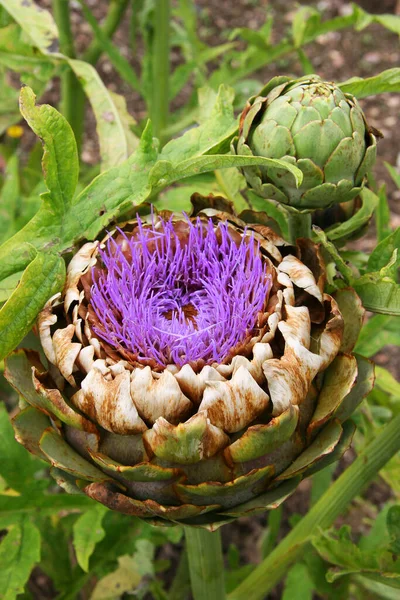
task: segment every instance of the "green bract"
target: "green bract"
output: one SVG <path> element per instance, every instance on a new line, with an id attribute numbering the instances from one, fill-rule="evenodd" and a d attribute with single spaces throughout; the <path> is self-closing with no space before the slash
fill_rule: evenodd
<path id="1" fill-rule="evenodd" d="M 281 159 L 297 166 L 304 174 L 302 185 L 298 188 L 289 172 L 261 167 L 244 167 L 243 172 L 249 184 L 257 194 L 265 198 L 272 199 L 300 210 L 311 210 L 323 208 L 352 199 L 361 191 L 367 172 L 371 169 L 376 157 L 376 138 L 368 127 L 363 112 L 354 96 L 345 93 L 333 83 L 323 81 L 317 76 L 313 75 L 294 80 L 284 77 L 276 77 L 265 86 L 259 96 L 250 99 L 241 116 L 239 134 L 233 143 L 233 151 L 240 155 L 250 155 Z"/>

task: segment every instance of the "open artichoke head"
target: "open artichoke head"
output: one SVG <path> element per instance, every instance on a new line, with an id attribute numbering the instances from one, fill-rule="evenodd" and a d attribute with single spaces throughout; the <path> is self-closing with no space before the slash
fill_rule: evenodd
<path id="1" fill-rule="evenodd" d="M 346 420 L 361 397 L 355 393 L 361 363 L 348 352 L 352 344 L 344 334 L 344 321 L 337 302 L 324 292 L 324 267 L 316 246 L 304 239 L 294 248 L 262 224 L 246 224 L 236 216 L 220 210 L 200 207 L 192 216 L 151 213 L 117 227 L 105 240 L 85 243 L 70 261 L 64 292 L 49 299 L 38 320 L 38 329 L 47 364 L 43 365 L 35 352 L 18 350 L 7 359 L 6 377 L 25 401 L 13 422 L 17 440 L 51 465 L 51 474 L 70 493 L 84 493 L 111 508 L 161 524 L 175 523 L 214 528 L 235 518 L 278 506 L 295 489 L 300 479 L 341 456 L 351 440 L 352 425 Z M 356 295 L 348 290 L 349 301 L 360 308 Z"/>

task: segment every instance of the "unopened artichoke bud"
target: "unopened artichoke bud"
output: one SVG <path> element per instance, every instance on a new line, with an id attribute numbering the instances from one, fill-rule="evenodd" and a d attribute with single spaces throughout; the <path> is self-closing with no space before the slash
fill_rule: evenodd
<path id="1" fill-rule="evenodd" d="M 71 258 L 64 292 L 49 299 L 39 317 L 37 326 L 48 365 L 44 367 L 34 352 L 18 350 L 7 359 L 7 378 L 28 403 L 13 420 L 17 439 L 33 453 L 51 463 L 51 475 L 70 493 L 83 493 L 117 511 L 161 524 L 178 523 L 214 528 L 235 518 L 278 506 L 295 489 L 301 478 L 339 457 L 349 444 L 353 428 L 345 421 L 357 404 L 354 393 L 359 370 L 355 356 L 340 353 L 344 323 L 336 300 L 323 292 L 324 268 L 316 246 L 304 239 L 294 248 L 265 226 L 245 223 L 233 214 L 199 206 L 192 216 L 153 212 L 117 227 L 103 242 L 88 242 Z"/>
<path id="2" fill-rule="evenodd" d="M 276 77 L 269 82 L 258 96 L 250 99 L 241 116 L 238 138 L 233 141 L 233 151 L 239 155 L 250 155 L 283 160 L 297 166 L 303 173 L 303 183 L 297 189 L 293 176 L 287 170 L 262 167 L 244 167 L 243 172 L 249 185 L 259 196 L 277 201 L 295 209 L 308 211 L 325 208 L 338 203 L 349 201 L 359 193 L 365 181 L 366 175 L 376 160 L 376 138 L 367 125 L 364 114 L 354 96 L 344 92 L 332 82 L 325 82 L 315 75 L 293 80 L 286 77 Z"/>

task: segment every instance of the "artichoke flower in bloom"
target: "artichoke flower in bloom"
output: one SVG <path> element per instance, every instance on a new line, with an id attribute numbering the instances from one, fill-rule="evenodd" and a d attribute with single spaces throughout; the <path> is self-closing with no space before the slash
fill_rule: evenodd
<path id="1" fill-rule="evenodd" d="M 355 97 L 343 91 L 333 83 L 322 81 L 318 76 L 312 75 L 295 80 L 285 77 L 276 77 L 265 86 L 258 96 L 250 99 L 241 116 L 238 137 L 233 143 L 233 152 L 242 155 L 251 155 L 283 160 L 296 166 L 303 172 L 303 182 L 297 189 L 293 177 L 288 171 L 263 167 L 244 167 L 243 172 L 249 185 L 259 196 L 277 201 L 298 210 L 316 210 L 350 200 L 360 192 L 366 175 L 376 160 L 376 138 L 367 124 L 363 113 Z"/>
<path id="2" fill-rule="evenodd" d="M 315 245 L 304 239 L 294 248 L 262 224 L 246 224 L 236 216 L 220 210 L 217 200 L 209 199 L 215 208 L 198 207 L 192 216 L 153 212 L 121 225 L 101 242 L 87 242 L 70 261 L 64 292 L 49 299 L 38 320 L 39 337 L 49 365 L 43 366 L 35 352 L 18 350 L 7 359 L 7 378 L 25 401 L 13 421 L 17 440 L 50 464 L 53 477 L 70 493 L 83 493 L 117 511 L 162 524 L 177 523 L 212 528 L 240 516 L 275 507 L 293 492 L 302 477 L 337 459 L 349 445 L 353 427 L 346 420 L 360 398 L 355 392 L 359 365 L 354 355 L 340 353 L 345 325 L 336 300 L 323 292 L 324 268 Z"/>

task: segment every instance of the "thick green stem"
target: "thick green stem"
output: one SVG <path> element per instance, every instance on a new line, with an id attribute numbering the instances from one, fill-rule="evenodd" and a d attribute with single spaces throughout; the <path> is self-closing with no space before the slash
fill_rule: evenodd
<path id="1" fill-rule="evenodd" d="M 170 589 L 168 593 L 168 600 L 186 600 L 191 590 L 189 568 L 188 558 L 186 549 L 184 549 L 181 554 L 180 561 L 177 569 L 176 574 Z"/>
<path id="2" fill-rule="evenodd" d="M 168 121 L 169 103 L 169 85 L 170 67 L 169 44 L 170 16 L 170 0 L 158 0 L 155 8 L 154 37 L 152 59 L 152 73 L 153 77 L 152 86 L 152 94 L 150 112 L 154 133 L 155 136 L 162 140 L 164 130 Z"/>
<path id="3" fill-rule="evenodd" d="M 224 600 L 225 593 L 224 570 L 221 539 L 219 530 L 212 533 L 206 530 L 189 527 L 185 527 L 186 547 L 188 556 L 190 576 L 193 596 L 194 600 Z"/>
<path id="4" fill-rule="evenodd" d="M 337 517 L 343 513 L 354 498 L 361 493 L 370 482 L 376 477 L 380 470 L 400 449 L 400 414 L 382 429 L 380 433 L 343 474 L 333 483 L 329 489 L 300 522 L 252 573 L 228 596 L 228 600 L 262 600 L 266 595 L 282 578 L 287 572 L 289 566 L 304 554 L 305 546 L 317 532 L 320 528 L 325 529 L 331 526 Z"/>
<path id="5" fill-rule="evenodd" d="M 116 30 L 126 10 L 130 0 L 112 0 L 110 4 L 109 9 L 101 29 L 106 37 L 111 38 Z M 95 65 L 103 52 L 102 44 L 96 39 L 94 39 L 84 54 L 82 58 L 85 62 Z"/>
<path id="6" fill-rule="evenodd" d="M 122 19 L 130 0 L 111 0 L 107 14 L 103 24 L 101 28 L 103 32 L 108 38 L 112 37 Z M 83 89 L 81 85 L 75 90 L 74 105 L 75 124 L 74 131 L 79 153 L 81 148 L 82 142 L 86 97 Z M 98 40 L 94 39 L 81 59 L 95 66 L 103 51 L 102 47 Z"/>
<path id="7" fill-rule="evenodd" d="M 77 92 L 81 87 L 74 73 L 70 68 L 66 68 L 61 77 L 61 95 L 60 108 L 61 112 L 69 122 L 75 134 L 79 133 L 81 127 L 81 123 L 77 119 L 75 108 L 75 97 Z M 73 37 L 71 29 L 69 0 L 53 0 L 53 7 L 54 17 L 58 28 L 60 49 L 61 53 L 71 58 L 75 58 L 75 51 Z"/>
<path id="8" fill-rule="evenodd" d="M 298 238 L 311 238 L 311 213 L 303 213 L 291 211 L 287 211 L 288 217 L 289 237 L 289 241 L 294 244 Z"/>

